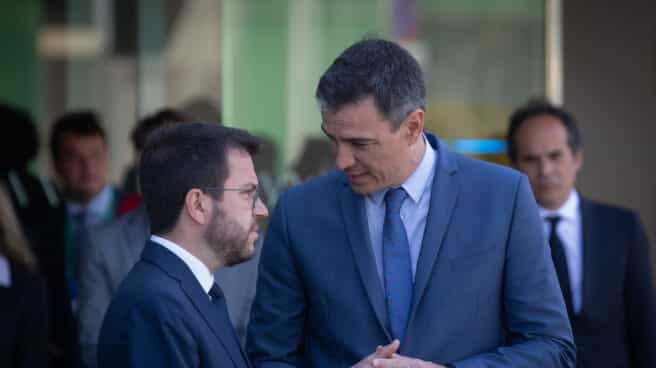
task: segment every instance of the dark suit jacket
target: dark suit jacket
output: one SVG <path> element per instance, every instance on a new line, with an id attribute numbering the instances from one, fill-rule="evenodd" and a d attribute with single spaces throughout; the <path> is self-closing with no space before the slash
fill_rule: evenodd
<path id="1" fill-rule="evenodd" d="M 78 321 L 83 367 L 88 368 L 97 368 L 96 358 L 97 354 L 96 348 L 103 319 L 112 297 L 122 281 L 138 260 L 150 233 L 149 224 L 145 207 L 141 206 L 109 223 L 92 229 L 86 234 L 85 247 L 81 260 L 79 307 Z M 222 268 L 214 274 L 216 283 L 220 285 L 227 300 L 227 307 L 238 337 L 241 341 L 245 340 L 245 332 L 251 305 L 255 292 L 255 283 L 261 243 L 258 239 L 255 256 L 250 260 L 231 267 Z"/>
<path id="2" fill-rule="evenodd" d="M 68 295 L 64 270 L 64 257 L 66 217 L 65 207 L 54 187 L 40 180 L 25 170 L 16 170 L 2 174 L 1 180 L 5 182 L 16 213 L 38 261 L 41 273 L 45 278 L 48 306 L 48 312 L 50 316 L 49 337 L 49 364 L 51 368 L 65 368 L 76 367 L 75 356 L 77 355 L 76 344 L 75 323 Z M 14 180 L 10 180 L 10 175 L 14 175 Z"/>
<path id="3" fill-rule="evenodd" d="M 583 243 L 583 269 L 582 306 L 580 314 L 571 319 L 578 351 L 578 367 L 616 367 L 651 368 L 656 367 L 656 298 L 650 268 L 649 245 L 639 219 L 635 212 L 582 199 L 581 204 Z"/>
<path id="4" fill-rule="evenodd" d="M 15 263 L 10 262 L 11 278 L 12 283 L 10 287 L 0 286 L 0 367 L 13 368 L 42 368 L 48 366 L 48 356 L 47 352 L 48 338 L 47 307 L 45 286 L 41 277 L 35 273 L 29 272 L 23 267 Z"/>
<path id="5" fill-rule="evenodd" d="M 574 367 L 575 351 L 569 323 L 535 203 L 526 178 L 515 171 L 450 153 L 434 136 L 428 135 L 429 142 L 438 152 L 425 233 L 415 276 L 412 308 L 405 338 L 400 348 L 401 354 L 441 364 L 452 363 L 457 367 Z M 288 190 L 280 197 L 270 223 L 262 251 L 256 296 L 252 309 L 247 345 L 253 364 L 258 367 L 343 367 L 352 365 L 390 341 L 382 282 L 378 275 L 369 239 L 363 196 L 354 193 L 343 173 L 335 172 Z"/>
<path id="6" fill-rule="evenodd" d="M 121 284 L 110 304 L 101 329 L 98 347 L 99 368 L 130 367 L 232 367 L 247 368 L 248 364 L 234 333 L 227 313 L 220 313 L 185 263 L 175 255 L 159 244 L 148 242 L 139 261 Z"/>

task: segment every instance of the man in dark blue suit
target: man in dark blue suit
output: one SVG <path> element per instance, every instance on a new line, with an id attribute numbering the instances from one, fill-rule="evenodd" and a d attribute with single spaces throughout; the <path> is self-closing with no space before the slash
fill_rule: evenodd
<path id="1" fill-rule="evenodd" d="M 339 170 L 292 188 L 280 197 L 262 248 L 257 290 L 250 320 L 247 347 L 255 367 L 510 367 L 574 367 L 575 351 L 565 307 L 527 179 L 516 171 L 453 154 L 434 135 L 424 132 L 425 90 L 421 70 L 415 59 L 402 47 L 385 40 L 363 40 L 346 49 L 321 77 L 316 93 L 322 112 L 322 129 L 336 148 L 336 165 Z"/>
<path id="2" fill-rule="evenodd" d="M 549 239 L 553 259 L 567 307 L 578 351 L 577 367 L 632 367 L 639 368 L 656 367 L 656 298 L 650 266 L 649 245 L 638 215 L 629 210 L 596 202 L 581 196 L 575 186 L 577 175 L 583 164 L 583 150 L 579 131 L 573 117 L 566 111 L 545 101 L 532 101 L 514 112 L 510 120 L 508 136 L 509 157 L 516 167 L 527 174 L 539 205 L 545 233 Z"/>
<path id="3" fill-rule="evenodd" d="M 253 257 L 258 231 L 257 220 L 269 214 L 258 196 L 258 182 L 251 157 L 258 149 L 258 140 L 244 131 L 212 124 L 188 123 L 161 128 L 150 137 L 140 160 L 140 186 L 151 223 L 152 235 L 146 245 L 139 260 L 120 285 L 108 309 L 99 338 L 98 357 L 99 367 L 249 367 L 248 361 L 231 326 L 222 290 L 214 281 L 213 273 L 219 269 L 243 262 Z"/>

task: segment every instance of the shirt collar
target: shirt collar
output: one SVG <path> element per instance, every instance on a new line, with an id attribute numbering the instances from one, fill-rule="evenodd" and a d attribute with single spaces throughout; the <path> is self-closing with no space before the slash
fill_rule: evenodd
<path id="1" fill-rule="evenodd" d="M 209 293 L 209 291 L 213 285 L 214 281 L 214 277 L 206 265 L 191 253 L 176 243 L 162 237 L 155 235 L 151 235 L 150 240 L 159 244 L 171 251 L 177 256 L 188 266 L 192 273 L 198 281 L 205 292 L 205 293 Z"/>
<path id="2" fill-rule="evenodd" d="M 564 219 L 569 220 L 576 221 L 580 200 L 578 193 L 575 189 L 572 189 L 567 199 L 559 209 L 553 210 L 548 210 L 540 206 L 539 211 L 541 218 L 551 217 L 556 215 Z"/>
<path id="3" fill-rule="evenodd" d="M 423 157 L 416 169 L 406 180 L 401 186 L 415 203 L 418 203 L 426 189 L 432 185 L 430 181 L 436 159 L 436 152 L 427 140 L 425 135 L 421 134 L 426 148 Z M 390 188 L 387 188 L 380 191 L 372 193 L 367 196 L 376 206 L 381 206 L 385 195 Z"/>
<path id="4" fill-rule="evenodd" d="M 111 204 L 113 193 L 111 185 L 107 184 L 96 196 L 95 195 L 86 206 L 79 202 L 71 201 L 67 202 L 68 215 L 75 215 L 85 210 L 87 214 L 96 217 L 104 217 L 107 209 Z"/>

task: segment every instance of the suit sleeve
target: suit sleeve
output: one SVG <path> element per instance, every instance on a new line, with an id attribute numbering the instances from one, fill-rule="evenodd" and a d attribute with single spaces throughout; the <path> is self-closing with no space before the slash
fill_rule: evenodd
<path id="1" fill-rule="evenodd" d="M 633 228 L 631 241 L 629 245 L 625 281 L 626 324 L 631 366 L 641 368 L 656 367 L 656 350 L 654 346 L 656 339 L 656 297 L 653 282 L 653 276 L 650 266 L 649 244 L 641 223 L 637 215 L 633 215 L 631 223 Z"/>
<path id="2" fill-rule="evenodd" d="M 102 252 L 103 240 L 102 236 L 92 236 L 89 232 L 85 232 L 83 239 L 85 245 L 82 252 L 80 264 L 80 289 L 78 299 L 79 307 L 78 324 L 82 363 L 85 368 L 97 368 L 96 354 L 98 339 L 103 319 L 111 300 L 112 292 L 104 265 Z"/>
<path id="3" fill-rule="evenodd" d="M 184 310 L 173 300 L 143 300 L 136 302 L 124 320 L 119 322 L 128 324 L 127 329 L 122 330 L 121 335 L 114 335 L 103 340 L 98 350 L 98 364 L 99 368 L 132 367 L 183 368 L 200 367 L 199 353 L 192 333 L 183 320 L 183 316 L 189 312 Z"/>
<path id="4" fill-rule="evenodd" d="M 260 261 L 259 274 L 254 302 L 251 311 L 251 318 L 248 329 L 247 350 L 252 363 L 257 368 L 300 367 L 302 359 L 300 350 L 302 341 L 306 308 L 304 289 L 294 262 L 290 241 L 288 237 L 285 209 L 286 196 L 284 193 L 280 198 L 270 222 L 263 246 Z"/>
<path id="5" fill-rule="evenodd" d="M 451 363 L 456 368 L 536 367 L 575 367 L 575 349 L 570 325 L 548 246 L 545 241 L 536 205 L 526 177 L 522 175 L 517 188 L 513 213 L 507 240 L 504 279 L 504 300 L 505 314 L 504 319 L 509 340 L 506 346 L 499 347 L 490 352 L 477 355 L 464 360 Z"/>

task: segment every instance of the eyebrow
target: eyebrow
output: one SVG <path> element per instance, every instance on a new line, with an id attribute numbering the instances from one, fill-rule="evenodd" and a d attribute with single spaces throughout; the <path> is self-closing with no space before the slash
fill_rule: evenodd
<path id="1" fill-rule="evenodd" d="M 370 143 L 378 141 L 374 138 L 362 137 L 345 137 L 347 138 L 342 138 L 339 140 L 351 143 Z M 338 140 L 334 136 L 327 132 L 323 123 L 321 125 L 321 129 L 326 136 L 333 140 Z"/>

